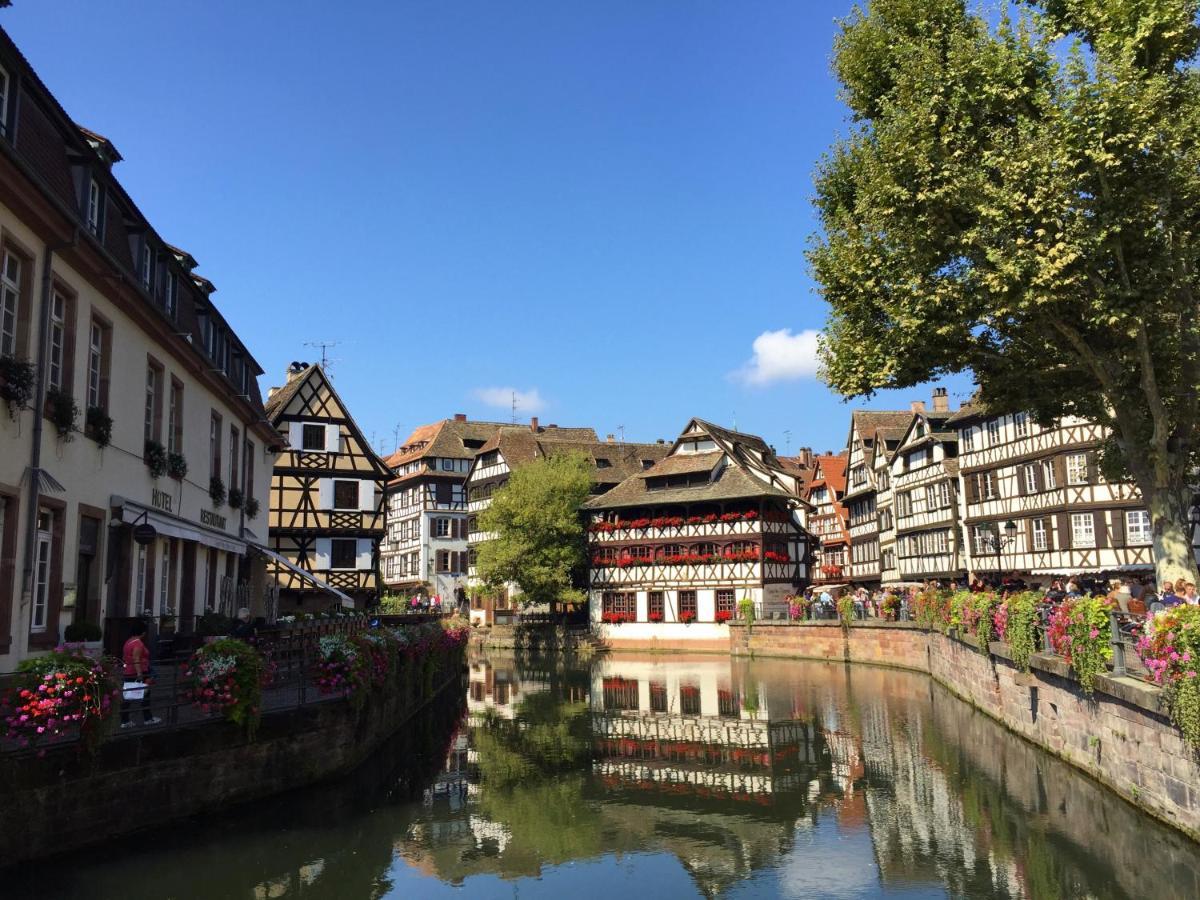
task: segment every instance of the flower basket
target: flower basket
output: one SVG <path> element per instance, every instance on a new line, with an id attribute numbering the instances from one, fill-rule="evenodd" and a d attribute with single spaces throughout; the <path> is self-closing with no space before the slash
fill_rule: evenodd
<path id="1" fill-rule="evenodd" d="M 111 660 L 94 660 L 77 647 L 63 646 L 46 655 L 25 660 L 18 667 L 17 685 L 0 696 L 0 735 L 12 738 L 22 747 L 36 746 L 40 741 L 68 735 L 76 730 L 85 746 L 92 752 L 97 748 L 112 710 L 112 702 L 118 690 Z"/>
<path id="2" fill-rule="evenodd" d="M 113 423 L 112 419 L 102 407 L 92 406 L 87 409 L 85 417 L 85 433 L 101 448 L 107 447 L 111 441 Z"/>
<path id="3" fill-rule="evenodd" d="M 244 728 L 249 739 L 253 739 L 261 718 L 262 688 L 267 675 L 263 658 L 259 651 L 245 642 L 235 638 L 222 637 L 205 644 L 194 653 L 185 666 L 183 674 L 187 685 L 187 696 L 205 712 L 216 711 L 230 721 Z"/>
<path id="4" fill-rule="evenodd" d="M 145 441 L 143 458 L 152 478 L 156 479 L 166 474 L 168 462 L 166 448 L 156 440 Z"/>
<path id="5" fill-rule="evenodd" d="M 46 402 L 47 412 L 56 429 L 59 439 L 68 442 L 72 440 L 79 414 L 79 408 L 70 394 L 60 389 L 50 388 L 46 393 Z"/>
<path id="6" fill-rule="evenodd" d="M 34 390 L 35 371 L 32 364 L 9 356 L 0 356 L 0 398 L 7 402 L 11 419 L 15 419 L 19 411 L 27 406 L 33 396 Z"/>
<path id="7" fill-rule="evenodd" d="M 170 452 L 167 458 L 167 474 L 172 478 L 178 480 L 185 478 L 188 472 L 188 465 L 186 459 L 182 453 L 174 452 Z"/>

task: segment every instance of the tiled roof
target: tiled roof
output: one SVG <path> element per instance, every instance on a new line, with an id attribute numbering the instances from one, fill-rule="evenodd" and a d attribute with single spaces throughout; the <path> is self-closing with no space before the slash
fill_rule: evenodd
<path id="1" fill-rule="evenodd" d="M 817 468 L 812 479 L 806 483 L 806 489 L 811 490 L 812 485 L 825 484 L 837 495 L 844 494 L 846 485 L 846 470 L 848 455 L 845 451 L 839 454 L 829 454 L 814 456 L 814 463 Z"/>
<path id="2" fill-rule="evenodd" d="M 776 487 L 767 484 L 737 465 L 727 465 L 721 469 L 716 478 L 702 485 L 648 491 L 646 479 L 641 477 L 627 478 L 610 491 L 585 503 L 584 507 L 588 509 L 608 509 L 650 505 L 655 506 L 682 503 L 701 503 L 765 497 L 792 498 L 790 494 Z"/>
<path id="3" fill-rule="evenodd" d="M 651 468 L 640 473 L 641 477 L 645 478 L 698 472 L 711 471 L 725 454 L 718 450 L 701 453 L 685 453 L 668 456 L 660 460 Z"/>
<path id="4" fill-rule="evenodd" d="M 274 419 L 288 404 L 309 376 L 317 364 L 312 364 L 300 373 L 290 378 L 287 384 L 275 390 L 263 406 L 267 417 L 275 425 Z"/>

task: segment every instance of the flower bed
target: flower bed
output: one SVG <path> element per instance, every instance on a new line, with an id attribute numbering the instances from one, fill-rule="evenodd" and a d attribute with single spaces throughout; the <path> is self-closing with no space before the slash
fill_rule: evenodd
<path id="1" fill-rule="evenodd" d="M 1049 622 L 1048 634 L 1052 649 L 1067 660 L 1076 674 L 1084 693 L 1090 695 L 1093 691 L 1096 676 L 1104 672 L 1106 663 L 1112 656 L 1112 648 L 1105 635 L 1108 625 L 1108 614 L 1111 604 L 1103 598 L 1091 597 L 1071 597 L 1062 601 L 1054 611 Z"/>
<path id="2" fill-rule="evenodd" d="M 103 735 L 105 724 L 112 712 L 113 701 L 119 691 L 111 661 L 93 659 L 85 654 L 79 646 L 65 645 L 46 655 L 26 660 L 19 665 L 17 684 L 0 696 L 0 735 L 14 739 L 20 746 L 31 747 L 45 740 L 78 733 L 85 745 L 94 750 Z"/>
<path id="3" fill-rule="evenodd" d="M 1194 748 L 1200 746 L 1200 607 L 1179 604 L 1161 611 L 1148 622 L 1146 634 L 1138 641 L 1137 652 L 1156 683 L 1162 687 L 1172 720 Z"/>

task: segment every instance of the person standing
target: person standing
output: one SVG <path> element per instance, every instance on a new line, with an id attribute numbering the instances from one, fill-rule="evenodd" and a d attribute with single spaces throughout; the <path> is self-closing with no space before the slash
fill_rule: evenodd
<path id="1" fill-rule="evenodd" d="M 162 720 L 151 715 L 149 703 L 149 688 L 147 684 L 151 667 L 150 652 L 144 640 L 147 629 L 146 623 L 140 618 L 133 622 L 130 636 L 123 646 L 122 652 L 124 683 L 129 688 L 123 688 L 120 717 L 122 729 L 133 727 L 131 712 L 134 703 L 140 705 L 143 725 L 157 725 Z M 140 696 L 135 699 L 127 699 L 126 690 L 133 692 L 140 690 Z M 140 689 L 132 686 L 143 685 Z"/>

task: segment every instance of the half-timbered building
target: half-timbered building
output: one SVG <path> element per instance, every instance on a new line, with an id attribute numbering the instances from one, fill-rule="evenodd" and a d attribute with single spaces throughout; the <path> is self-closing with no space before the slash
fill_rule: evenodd
<path id="1" fill-rule="evenodd" d="M 266 499 L 265 469 L 279 440 L 264 417 L 256 378 L 263 370 L 214 304 L 215 286 L 197 273 L 195 257 L 166 242 L 124 187 L 114 171 L 122 159 L 112 140 L 76 124 L 5 32 L 0 28 L 0 671 L 10 671 L 24 658 L 59 645 L 68 624 L 101 626 L 110 648 L 119 647 L 130 617 L 148 618 L 161 632 L 190 630 L 204 611 L 238 602 L 264 612 L 263 569 L 248 552 L 263 520 L 254 518 Z"/>
<path id="2" fill-rule="evenodd" d="M 967 538 L 968 566 L 976 576 L 987 579 L 1012 576 L 1042 584 L 1057 576 L 1094 575 L 1143 572 L 1152 577 L 1153 565 L 1150 517 L 1134 484 L 1106 481 L 1098 465 L 1099 448 L 1106 436 L 1103 427 L 1070 417 L 1043 428 L 1027 412 L 993 412 L 976 402 L 961 408 L 947 423 L 957 429 L 963 490 L 963 519 Z"/>
<path id="3" fill-rule="evenodd" d="M 813 456 L 814 467 L 810 478 L 804 487 L 802 495 L 811 507 L 808 518 L 808 529 L 814 540 L 814 563 L 811 581 L 815 584 L 842 582 L 846 577 L 851 544 L 847 511 L 842 502 L 846 487 L 846 469 L 847 453 L 831 453 Z"/>
<path id="4" fill-rule="evenodd" d="M 478 585 L 474 564 L 479 545 L 492 537 L 478 528 L 478 515 L 490 505 L 493 494 L 505 485 L 513 470 L 536 460 L 559 453 L 574 452 L 584 456 L 592 462 L 591 494 L 604 494 L 632 474 L 650 467 L 665 455 L 667 450 L 665 443 L 648 444 L 616 441 L 611 434 L 601 442 L 591 428 L 562 428 L 554 425 L 540 426 L 535 418 L 529 426 L 505 426 L 480 452 L 473 464 L 467 480 L 468 494 L 469 579 L 472 585 Z M 472 602 L 470 614 L 472 621 L 490 623 L 511 615 L 515 609 L 515 584 L 494 592 L 477 592 Z"/>
<path id="5" fill-rule="evenodd" d="M 897 448 L 890 465 L 892 500 L 896 536 L 895 547 L 899 581 L 933 580 L 952 581 L 962 578 L 965 557 L 961 545 L 958 488 L 957 432 L 949 422 L 948 396 L 945 388 L 935 388 L 932 411 L 919 401 L 913 404 L 913 416 Z"/>
<path id="6" fill-rule="evenodd" d="M 847 579 L 858 586 L 877 587 L 883 582 L 882 554 L 886 543 L 894 570 L 894 529 L 889 517 L 886 531 L 880 527 L 884 508 L 891 516 L 890 487 L 882 488 L 887 495 L 887 503 L 880 507 L 881 483 L 889 484 L 887 462 L 912 418 L 912 412 L 858 410 L 852 413 L 850 430 L 847 441 L 847 466 L 846 489 L 841 501 L 847 512 L 850 541 L 850 559 L 845 574 Z"/>
<path id="7" fill-rule="evenodd" d="M 462 601 L 463 580 L 467 570 L 468 536 L 466 483 L 472 461 L 482 448 L 504 427 L 501 423 L 472 421 L 457 413 L 453 418 L 418 427 L 386 462 L 397 475 L 387 487 L 386 535 L 381 550 L 382 573 L 388 590 L 405 593 L 421 591 L 456 604 Z"/>
<path id="8" fill-rule="evenodd" d="M 671 446 L 665 458 L 584 504 L 589 516 L 589 599 L 593 627 L 614 644 L 653 646 L 661 642 L 720 647 L 728 640 L 725 622 L 736 614 L 738 601 L 749 598 L 761 616 L 783 612 L 787 596 L 801 589 L 809 577 L 811 542 L 805 526 L 806 510 L 797 473 L 782 466 L 772 449 L 762 439 L 693 418 Z"/>
<path id="9" fill-rule="evenodd" d="M 320 611 L 334 603 L 363 608 L 378 596 L 378 546 L 384 534 L 383 497 L 391 472 L 372 449 L 319 364 L 292 363 L 286 385 L 271 391 L 266 407 L 268 417 L 288 447 L 276 459 L 271 482 L 269 520 L 271 559 L 268 566 L 279 588 L 280 610 L 285 613 Z"/>

